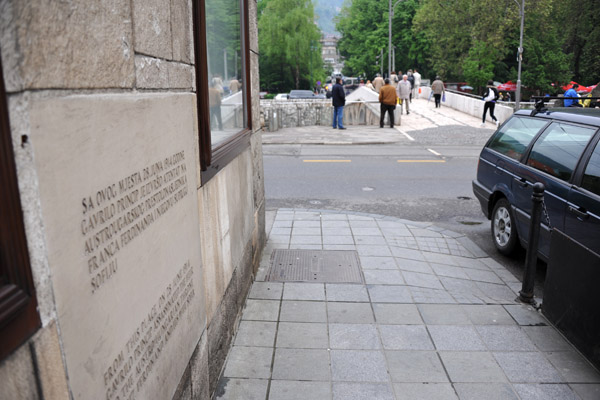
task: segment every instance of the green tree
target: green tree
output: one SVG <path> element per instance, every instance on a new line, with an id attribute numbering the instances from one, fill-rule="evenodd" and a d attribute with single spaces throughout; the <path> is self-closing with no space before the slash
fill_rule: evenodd
<path id="1" fill-rule="evenodd" d="M 380 70 L 377 61 L 381 49 L 386 49 L 383 54 L 387 55 L 387 2 L 374 0 L 353 0 L 344 4 L 336 26 L 342 37 L 338 42 L 338 50 L 345 59 L 343 74 L 350 76 L 356 76 L 365 75 L 370 77 Z M 383 57 L 387 60 L 387 56 Z"/>
<path id="2" fill-rule="evenodd" d="M 341 55 L 345 57 L 345 65 L 344 74 L 349 75 L 366 75 L 371 77 L 378 72 L 383 64 L 384 73 L 388 71 L 389 2 L 380 0 L 355 0 L 345 4 L 338 19 L 337 30 L 343 35 L 338 45 Z M 429 73 L 427 64 L 429 45 L 427 38 L 421 33 L 412 31 L 412 21 L 416 11 L 420 6 L 419 0 L 405 0 L 397 5 L 392 20 L 392 45 L 396 47 L 394 64 L 396 69 L 405 71 L 410 68 L 418 68 L 426 77 Z M 381 51 L 383 51 L 383 60 L 378 60 Z"/>
<path id="3" fill-rule="evenodd" d="M 469 50 L 464 62 L 463 67 L 464 76 L 465 80 L 475 87 L 482 87 L 486 86 L 488 80 L 493 79 L 494 75 L 494 67 L 496 59 L 495 51 L 490 49 L 488 43 L 482 41 L 478 41 Z"/>
<path id="4" fill-rule="evenodd" d="M 600 1 L 586 1 L 564 0 L 557 3 L 554 15 L 558 17 L 556 22 L 561 27 L 560 34 L 564 39 L 562 50 L 567 54 L 572 55 L 570 66 L 571 78 L 576 81 L 587 86 L 600 82 Z"/>
<path id="5" fill-rule="evenodd" d="M 260 64 L 261 87 L 271 90 L 286 91 L 290 89 L 311 88 L 316 80 L 324 78 L 320 41 L 321 32 L 314 22 L 314 14 L 313 5 L 310 0 L 260 0 L 259 5 L 260 12 L 258 25 L 259 31 Z"/>
<path id="6" fill-rule="evenodd" d="M 436 71 L 450 80 L 466 80 L 474 86 L 483 86 L 488 79 L 517 81 L 518 60 L 516 56 L 519 45 L 520 23 L 519 5 L 513 0 L 423 0 L 422 7 L 418 10 L 414 20 L 414 30 L 424 34 L 431 41 L 430 61 Z M 525 22 L 522 67 L 522 84 L 528 88 L 527 92 L 535 93 L 548 92 L 553 82 L 562 82 L 569 76 L 570 55 L 563 51 L 565 23 L 564 14 L 561 10 L 568 2 L 572 8 L 576 2 L 569 0 L 546 0 L 525 2 Z"/>
<path id="7" fill-rule="evenodd" d="M 522 83 L 527 89 L 525 93 L 538 94 L 543 94 L 555 91 L 551 84 L 556 83 L 562 84 L 571 80 L 572 75 L 570 68 L 572 56 L 563 51 L 562 44 L 565 38 L 562 34 L 564 27 L 564 21 L 556 16 L 557 7 L 562 0 L 552 0 L 545 4 L 533 3 L 528 8 L 526 2 L 525 20 L 524 49 L 522 67 Z M 517 76 L 516 65 L 511 71 L 511 79 L 516 80 Z M 514 49 L 518 48 L 518 43 L 515 38 Z M 516 60 L 513 53 L 512 58 Z"/>
<path id="8" fill-rule="evenodd" d="M 453 80 L 464 80 L 465 67 L 469 68 L 469 73 L 479 81 L 482 71 L 486 71 L 491 79 L 490 63 L 494 64 L 503 58 L 506 54 L 507 50 L 504 44 L 505 33 L 509 29 L 513 14 L 508 6 L 511 2 L 518 15 L 515 3 L 511 0 L 481 0 L 477 1 L 465 0 L 424 0 L 421 8 L 418 9 L 413 22 L 415 32 L 422 33 L 430 41 L 429 61 L 434 71 L 446 79 Z M 477 54 L 482 55 L 485 50 L 485 58 L 480 66 L 474 65 L 477 61 Z"/>
<path id="9" fill-rule="evenodd" d="M 209 76 L 218 75 L 224 77 L 241 76 L 241 45 L 240 16 L 240 0 L 207 0 L 205 4 L 206 14 L 207 53 L 208 62 Z"/>

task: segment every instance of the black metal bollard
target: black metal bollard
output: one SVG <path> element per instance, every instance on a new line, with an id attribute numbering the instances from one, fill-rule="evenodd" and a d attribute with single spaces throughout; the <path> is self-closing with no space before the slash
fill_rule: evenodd
<path id="1" fill-rule="evenodd" d="M 533 294 L 535 274 L 537 262 L 537 255 L 539 239 L 541 218 L 542 206 L 545 188 L 543 184 L 538 182 L 533 185 L 532 202 L 532 207 L 529 231 L 529 238 L 528 242 L 526 260 L 522 286 L 518 300 L 525 303 L 534 304 Z"/>

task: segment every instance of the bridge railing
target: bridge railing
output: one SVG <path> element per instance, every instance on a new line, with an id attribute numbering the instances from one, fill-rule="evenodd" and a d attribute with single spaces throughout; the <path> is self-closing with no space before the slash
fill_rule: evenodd
<path id="1" fill-rule="evenodd" d="M 330 99 L 296 99 L 283 101 L 273 100 L 261 100 L 261 123 L 265 130 L 270 132 L 289 127 L 314 126 L 332 126 L 333 111 Z M 380 108 L 377 93 L 362 87 L 347 96 L 347 101 L 344 110 L 344 125 L 379 125 Z M 479 96 L 450 90 L 446 90 L 445 101 L 442 106 L 449 107 L 481 119 L 485 102 Z M 514 102 L 498 101 L 495 108 L 495 116 L 502 122 L 509 118 L 514 112 Z M 430 99 L 431 88 L 427 86 L 421 86 L 421 92 L 416 97 L 423 99 Z M 397 106 L 395 116 L 396 124 L 401 126 L 401 118 L 400 107 Z M 521 108 L 534 108 L 534 102 L 520 102 Z"/>
<path id="2" fill-rule="evenodd" d="M 449 90 L 446 90 L 445 95 L 445 102 L 442 103 L 442 106 L 450 107 L 459 111 L 476 117 L 481 118 L 483 114 L 483 108 L 485 103 L 480 96 L 466 94 Z M 497 102 L 494 113 L 497 119 L 502 122 L 509 118 L 514 112 L 514 107 L 509 104 L 504 104 L 504 102 Z M 421 93 L 419 94 L 419 98 L 430 99 L 431 87 L 421 87 Z M 430 101 L 434 101 L 432 97 Z"/>
<path id="3" fill-rule="evenodd" d="M 261 123 L 265 130 L 271 132 L 284 128 L 307 126 L 332 126 L 333 109 L 331 99 L 322 99 L 318 100 L 299 100 L 287 101 L 261 100 Z M 344 109 L 344 125 L 375 125 L 379 123 L 379 102 L 371 100 L 346 101 Z"/>

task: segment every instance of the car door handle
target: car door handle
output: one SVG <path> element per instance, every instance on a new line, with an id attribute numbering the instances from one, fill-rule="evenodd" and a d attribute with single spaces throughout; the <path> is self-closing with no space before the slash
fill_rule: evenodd
<path id="1" fill-rule="evenodd" d="M 583 220 L 589 218 L 589 214 L 583 209 L 578 209 L 572 206 L 570 206 L 569 205 L 568 210 L 576 215 L 578 219 Z"/>
<path id="2" fill-rule="evenodd" d="M 523 178 L 514 178 L 514 179 L 520 187 L 525 188 L 529 185 L 528 184 L 527 181 Z"/>

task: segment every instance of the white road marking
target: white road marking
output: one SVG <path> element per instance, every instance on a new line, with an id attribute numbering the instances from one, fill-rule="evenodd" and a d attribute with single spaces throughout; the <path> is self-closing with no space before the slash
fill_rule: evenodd
<path id="1" fill-rule="evenodd" d="M 406 133 L 401 131 L 402 134 L 411 141 L 415 141 L 415 139 Z"/>
<path id="2" fill-rule="evenodd" d="M 333 159 L 327 160 L 310 160 L 306 159 L 302 161 L 306 163 L 349 163 L 352 161 L 350 160 Z"/>
<path id="3" fill-rule="evenodd" d="M 398 163 L 445 163 L 445 160 L 397 160 Z"/>

